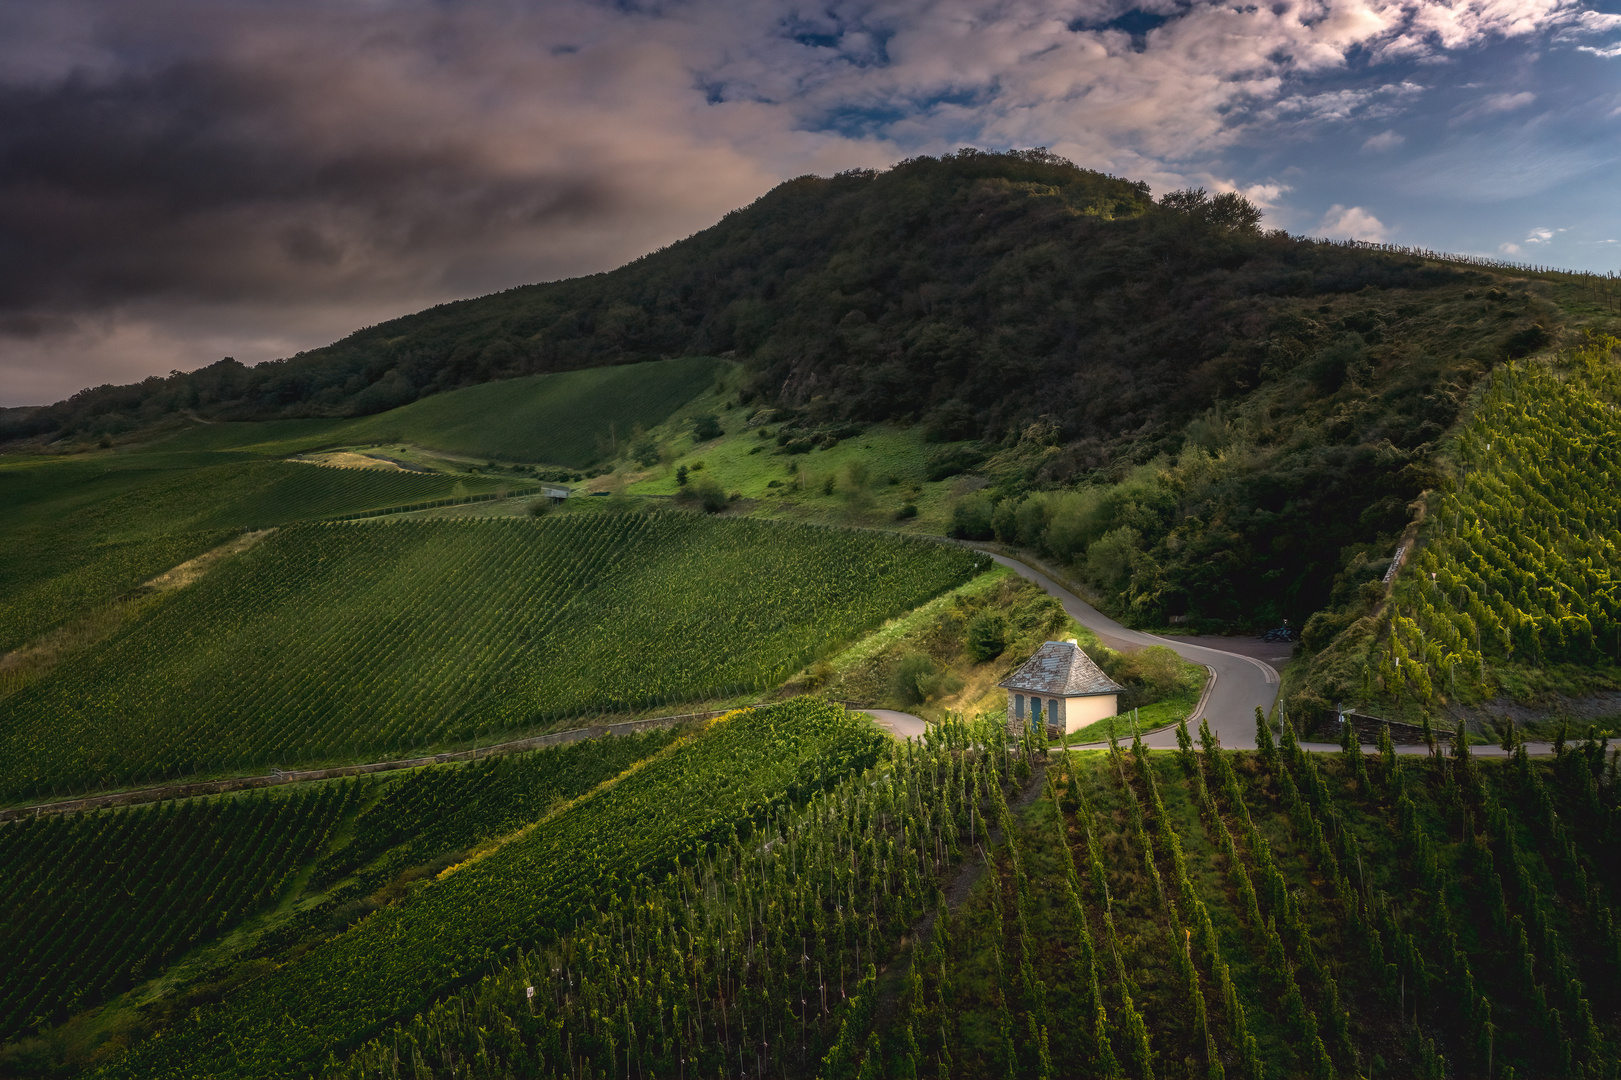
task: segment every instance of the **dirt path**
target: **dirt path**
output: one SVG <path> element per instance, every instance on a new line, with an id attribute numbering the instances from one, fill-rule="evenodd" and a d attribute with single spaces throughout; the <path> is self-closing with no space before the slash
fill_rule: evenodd
<path id="1" fill-rule="evenodd" d="M 721 716 L 724 710 L 653 718 L 555 732 L 468 750 L 397 760 L 306 770 L 272 770 L 271 774 L 164 785 L 0 810 L 0 822 L 38 815 L 74 812 L 179 799 L 421 767 L 432 764 L 480 759 L 493 755 L 508 754 L 606 736 L 630 734 L 638 731 Z"/>

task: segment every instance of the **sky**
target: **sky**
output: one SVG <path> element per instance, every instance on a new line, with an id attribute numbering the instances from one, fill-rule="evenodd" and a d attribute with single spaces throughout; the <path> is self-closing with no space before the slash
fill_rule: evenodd
<path id="1" fill-rule="evenodd" d="M 206 0 L 0 0 L 0 407 L 48 403 L 90 386 L 194 368 L 228 355 L 253 364 L 330 342 L 357 328 L 444 301 L 608 269 L 694 233 L 795 175 L 872 167 L 959 148 L 1048 148 L 1079 165 L 1149 182 L 1157 195 L 1186 186 L 1242 191 L 1266 211 L 1266 226 L 1301 234 L 1365 239 L 1601 272 L 1621 270 L 1621 0 L 1071 0 L 874 0 L 809 4 L 777 0 Z"/>

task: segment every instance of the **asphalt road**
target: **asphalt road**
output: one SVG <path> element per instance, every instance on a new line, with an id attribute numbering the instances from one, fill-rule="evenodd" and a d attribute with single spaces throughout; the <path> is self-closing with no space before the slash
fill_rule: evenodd
<path id="1" fill-rule="evenodd" d="M 1225 748 L 1252 749 L 1255 745 L 1255 707 L 1270 712 L 1279 688 L 1278 672 L 1263 660 L 1202 645 L 1133 630 L 1104 615 L 1045 574 L 1017 560 L 987 551 L 987 555 L 1037 584 L 1059 600 L 1069 615 L 1096 633 L 1104 643 L 1115 649 L 1129 650 L 1151 645 L 1165 645 L 1187 660 L 1205 665 L 1214 671 L 1216 681 L 1207 694 L 1203 714 Z M 1144 738 L 1149 747 L 1176 746 L 1174 734 L 1170 732 Z"/>
<path id="2" fill-rule="evenodd" d="M 908 713 L 883 709 L 864 709 L 860 710 L 873 717 L 879 725 L 887 730 L 894 736 L 901 739 L 912 738 L 921 739 L 925 732 L 926 723 L 923 719 Z"/>

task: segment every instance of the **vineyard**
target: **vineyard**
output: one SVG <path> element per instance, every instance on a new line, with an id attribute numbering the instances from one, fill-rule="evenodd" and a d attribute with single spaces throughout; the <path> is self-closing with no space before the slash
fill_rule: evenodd
<path id="1" fill-rule="evenodd" d="M 437 765 L 411 771 L 404 779 L 388 784 L 378 799 L 360 814 L 348 842 L 321 862 L 314 875 L 318 885 L 335 881 L 387 854 L 387 859 L 366 878 L 381 881 L 392 868 L 414 866 L 513 831 L 544 816 L 559 800 L 579 796 L 640 760 L 661 750 L 678 736 L 678 729 L 661 729 L 638 735 L 583 741 L 521 754 L 496 756 L 466 765 Z"/>
<path id="2" fill-rule="evenodd" d="M 289 877 L 320 852 L 332 828 L 357 798 L 357 784 L 336 782 L 294 792 L 165 804 L 161 807 L 31 819 L 0 828 L 0 996 L 0 1041 L 91 1007 L 141 981 L 193 946 L 210 940 L 275 901 Z"/>
<path id="3" fill-rule="evenodd" d="M 506 958 L 554 939 L 631 887 L 664 878 L 674 867 L 766 820 L 783 816 L 815 794 L 874 764 L 885 738 L 871 724 L 816 699 L 798 699 L 772 708 L 731 713 L 558 810 L 489 853 L 452 870 L 408 898 L 233 993 L 217 1007 L 202 1010 L 165 1035 L 141 1045 L 105 1072 L 115 1076 L 287 1076 L 303 1074 L 334 1048 L 356 1045 L 390 1022 L 409 1017 L 443 994 L 487 974 Z"/>
<path id="4" fill-rule="evenodd" d="M 924 744 L 895 748 L 881 771 L 858 778 L 640 890 L 553 945 L 516 954 L 500 971 L 365 1045 L 330 1075 L 350 1078 L 548 1076 L 1059 1077 L 1611 1076 L 1621 1074 L 1621 937 L 1615 924 L 1617 784 L 1599 744 L 1573 748 L 1554 763 L 1475 761 L 1461 743 L 1451 758 L 1399 759 L 1388 742 L 1379 758 L 1307 756 L 1287 728 L 1280 747 L 1262 725 L 1260 753 L 1224 752 L 1205 731 L 1201 753 L 1184 725 L 1181 752 L 1000 753 L 973 726 L 945 724 Z"/>
<path id="5" fill-rule="evenodd" d="M 481 478 L 327 469 L 283 462 L 220 460 L 212 455 L 179 455 L 151 453 L 110 462 L 73 459 L 0 463 L 0 632 L 0 653 L 24 644 L 62 622 L 91 611 L 162 572 L 224 541 L 231 532 L 450 497 L 459 482 L 470 495 L 496 491 L 499 481 Z"/>
<path id="6" fill-rule="evenodd" d="M 484 521 L 288 526 L 220 567 L 91 654 L 75 657 L 9 700 L 0 735 L 0 798 L 14 799 L 203 773 L 406 753 L 570 722 L 585 712 L 646 707 L 773 687 L 825 649 L 963 582 L 976 571 L 976 556 L 960 548 L 887 536 L 674 513 L 661 515 L 588 515 Z"/>
<path id="7" fill-rule="evenodd" d="M 98 545 L 81 553 L 85 561 L 72 569 L 24 587 L 6 597 L 0 608 L 0 653 L 22 646 L 72 617 L 100 607 L 146 581 L 224 542 L 232 534 L 223 530 L 176 533 Z"/>
<path id="8" fill-rule="evenodd" d="M 1382 700 L 1389 709 L 1431 711 L 1447 701 L 1479 701 L 1499 690 L 1507 669 L 1564 665 L 1611 668 L 1621 660 L 1621 555 L 1615 539 L 1621 528 L 1621 498 L 1613 480 L 1621 466 L 1621 377 L 1610 338 L 1576 354 L 1567 366 L 1530 362 L 1508 364 L 1494 375 L 1474 416 L 1457 438 L 1458 488 L 1438 496 L 1429 512 L 1421 546 L 1400 573 L 1374 626 L 1357 630 L 1367 636 L 1359 684 L 1340 688 L 1343 693 Z"/>

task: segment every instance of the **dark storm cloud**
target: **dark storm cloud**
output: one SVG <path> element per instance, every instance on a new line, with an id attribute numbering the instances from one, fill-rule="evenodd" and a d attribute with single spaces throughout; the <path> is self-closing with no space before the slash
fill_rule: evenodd
<path id="1" fill-rule="evenodd" d="M 487 161 L 479 142 L 442 131 L 426 142 L 352 125 L 336 146 L 318 142 L 305 127 L 311 89 L 273 73 L 194 61 L 99 83 L 78 76 L 51 87 L 0 87 L 0 309 L 97 306 L 159 294 L 209 300 L 292 297 L 338 288 L 366 291 L 375 272 L 396 280 L 400 261 L 489 244 L 511 233 L 555 222 L 611 216 L 625 207 L 611 177 L 591 173 L 507 176 Z"/>

